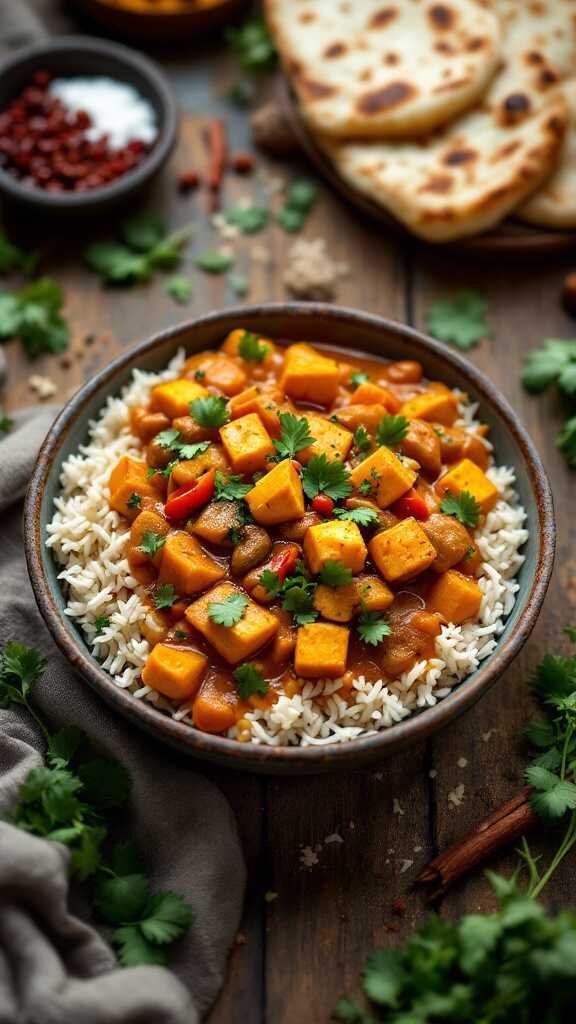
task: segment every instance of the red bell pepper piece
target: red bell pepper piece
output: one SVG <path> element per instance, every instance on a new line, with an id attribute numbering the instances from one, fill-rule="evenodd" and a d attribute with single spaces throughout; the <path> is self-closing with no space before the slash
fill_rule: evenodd
<path id="1" fill-rule="evenodd" d="M 190 484 L 186 484 L 176 489 L 165 504 L 165 514 L 172 519 L 185 519 L 194 511 L 206 503 L 212 498 L 215 488 L 215 470 L 211 469 Z"/>
<path id="2" fill-rule="evenodd" d="M 324 516 L 330 516 L 334 509 L 335 504 L 332 498 L 331 499 L 328 495 L 320 494 L 312 498 L 311 505 L 312 510 Z"/>
<path id="3" fill-rule="evenodd" d="M 290 546 L 274 555 L 270 560 L 267 567 L 270 571 L 275 572 L 282 583 L 287 576 L 291 574 L 295 568 L 298 557 L 298 549 L 294 546 Z"/>
<path id="4" fill-rule="evenodd" d="M 411 488 L 408 492 L 399 499 L 393 506 L 393 511 L 399 518 L 413 517 L 421 521 L 428 520 L 430 513 L 425 501 L 415 489 Z"/>

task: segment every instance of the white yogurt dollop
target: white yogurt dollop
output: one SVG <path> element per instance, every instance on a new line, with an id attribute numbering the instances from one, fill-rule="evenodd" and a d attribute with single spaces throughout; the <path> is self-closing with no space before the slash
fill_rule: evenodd
<path id="1" fill-rule="evenodd" d="M 138 140 L 149 145 L 154 142 L 158 133 L 154 108 L 132 85 L 106 77 L 76 77 L 55 79 L 50 83 L 49 91 L 74 113 L 83 110 L 89 115 L 92 123 L 86 134 L 90 141 L 96 141 L 104 135 L 108 136 L 110 148 L 121 149 L 131 141 Z"/>

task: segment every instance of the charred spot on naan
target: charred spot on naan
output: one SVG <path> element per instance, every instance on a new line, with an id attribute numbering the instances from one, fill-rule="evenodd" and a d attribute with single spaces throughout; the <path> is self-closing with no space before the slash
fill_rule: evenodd
<path id="1" fill-rule="evenodd" d="M 394 7 L 384 7 L 373 14 L 368 23 L 368 27 L 371 29 L 378 29 L 383 28 L 390 24 L 398 15 L 398 10 Z"/>
<path id="2" fill-rule="evenodd" d="M 445 155 L 442 162 L 448 166 L 460 166 L 469 163 L 477 158 L 479 154 L 474 149 L 462 147 L 453 149 Z"/>
<path id="3" fill-rule="evenodd" d="M 518 124 L 524 120 L 530 115 L 532 108 L 530 97 L 521 92 L 510 94 L 504 98 L 496 112 L 497 119 L 501 124 L 509 126 Z"/>
<path id="4" fill-rule="evenodd" d="M 464 77 L 457 79 L 452 79 L 436 87 L 433 91 L 434 94 L 441 94 L 458 89 L 468 84 L 471 80 L 469 77 Z"/>
<path id="5" fill-rule="evenodd" d="M 417 94 L 417 90 L 409 82 L 397 81 L 391 83 L 383 88 L 366 93 L 359 98 L 357 105 L 358 111 L 366 116 L 375 115 L 387 110 L 397 107 L 411 99 Z"/>
<path id="6" fill-rule="evenodd" d="M 324 51 L 324 57 L 328 59 L 333 59 L 342 56 L 347 52 L 347 48 L 345 44 L 340 42 L 334 42 L 327 47 Z"/>
<path id="7" fill-rule="evenodd" d="M 456 21 L 456 16 L 453 9 L 444 4 L 435 4 L 428 10 L 428 14 L 431 25 L 436 30 L 445 31 L 453 28 Z"/>
<path id="8" fill-rule="evenodd" d="M 447 194 L 452 191 L 455 184 L 455 179 L 451 176 L 446 174 L 444 175 L 438 174 L 430 177 L 421 187 L 419 191 L 422 192 L 430 192 L 438 194 Z"/>

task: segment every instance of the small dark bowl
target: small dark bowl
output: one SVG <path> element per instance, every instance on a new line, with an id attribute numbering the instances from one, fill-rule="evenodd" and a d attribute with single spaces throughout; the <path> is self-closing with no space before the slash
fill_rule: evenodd
<path id="1" fill-rule="evenodd" d="M 494 684 L 521 650 L 536 622 L 552 572 L 555 542 L 555 526 L 551 491 L 540 457 L 513 409 L 488 378 L 457 353 L 410 328 L 370 314 L 331 305 L 290 303 L 230 308 L 173 327 L 119 356 L 77 392 L 58 416 L 42 446 L 25 502 L 25 545 L 29 572 L 38 606 L 55 641 L 72 666 L 105 700 L 131 721 L 181 751 L 234 768 L 278 774 L 303 774 L 355 767 L 384 758 L 431 735 L 472 706 Z M 190 354 L 219 345 L 228 332 L 239 325 L 265 336 L 289 340 L 302 340 L 356 350 L 391 359 L 415 359 L 422 363 L 427 376 L 461 388 L 480 404 L 482 419 L 490 425 L 497 462 L 515 467 L 519 497 L 527 512 L 528 539 L 523 549 L 525 560 L 518 577 L 520 589 L 495 650 L 480 667 L 437 704 L 377 734 L 323 747 L 272 747 L 252 745 L 204 733 L 172 719 L 118 687 L 90 653 L 79 627 L 64 612 L 65 600 L 51 553 L 46 547 L 46 525 L 52 518 L 63 462 L 85 442 L 89 424 L 111 395 L 117 395 L 129 380 L 133 369 L 161 370 L 181 346 Z"/>
<path id="2" fill-rule="evenodd" d="M 29 84 L 35 71 L 46 70 L 61 77 L 84 76 L 107 76 L 132 85 L 152 106 L 156 115 L 158 134 L 152 149 L 135 168 L 102 187 L 79 193 L 51 193 L 36 187 L 26 187 L 0 166 L 0 191 L 6 200 L 23 205 L 38 212 L 77 215 L 97 212 L 131 198 L 155 176 L 168 158 L 176 141 L 178 120 L 176 103 L 165 77 L 154 63 L 137 52 L 122 45 L 88 37 L 71 36 L 21 49 L 0 63 L 0 113 Z"/>

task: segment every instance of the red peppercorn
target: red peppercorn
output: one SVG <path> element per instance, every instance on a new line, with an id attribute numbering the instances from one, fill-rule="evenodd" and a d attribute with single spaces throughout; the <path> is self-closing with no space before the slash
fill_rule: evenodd
<path id="1" fill-rule="evenodd" d="M 312 510 L 323 516 L 328 516 L 332 515 L 335 504 L 332 498 L 324 494 L 320 494 L 313 498 L 311 504 Z"/>

